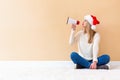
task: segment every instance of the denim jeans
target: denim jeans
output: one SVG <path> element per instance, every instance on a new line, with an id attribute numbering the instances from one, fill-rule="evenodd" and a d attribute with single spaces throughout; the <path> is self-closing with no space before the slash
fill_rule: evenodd
<path id="1" fill-rule="evenodd" d="M 86 68 L 89 68 L 92 62 L 92 60 L 87 60 L 79 55 L 77 52 L 72 52 L 70 56 L 73 62 L 74 63 L 82 66 Z M 110 60 L 110 56 L 106 54 L 103 55 L 98 57 L 97 60 L 98 58 L 97 66 L 103 65 L 107 64 Z"/>

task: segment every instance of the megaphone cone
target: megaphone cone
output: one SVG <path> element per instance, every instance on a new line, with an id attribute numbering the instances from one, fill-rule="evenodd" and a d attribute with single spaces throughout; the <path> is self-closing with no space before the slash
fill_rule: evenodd
<path id="1" fill-rule="evenodd" d="M 66 24 L 72 24 L 79 25 L 80 23 L 80 21 L 73 19 L 69 17 L 68 16 Z"/>

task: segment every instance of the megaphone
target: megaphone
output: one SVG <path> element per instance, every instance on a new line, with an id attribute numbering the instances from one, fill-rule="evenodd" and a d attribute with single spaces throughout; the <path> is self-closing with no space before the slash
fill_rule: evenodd
<path id="1" fill-rule="evenodd" d="M 68 16 L 66 24 L 72 24 L 79 25 L 80 23 L 80 21 L 73 19 L 69 17 Z"/>

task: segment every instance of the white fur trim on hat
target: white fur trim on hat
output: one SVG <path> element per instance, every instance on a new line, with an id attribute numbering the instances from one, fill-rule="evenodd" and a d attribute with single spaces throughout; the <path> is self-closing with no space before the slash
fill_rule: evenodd
<path id="1" fill-rule="evenodd" d="M 92 30 L 95 30 L 96 28 L 95 24 L 94 26 L 93 24 L 91 27 Z"/>

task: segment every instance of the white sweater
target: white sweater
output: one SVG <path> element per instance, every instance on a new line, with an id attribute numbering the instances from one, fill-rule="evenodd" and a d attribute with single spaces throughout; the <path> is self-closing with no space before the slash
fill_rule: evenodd
<path id="1" fill-rule="evenodd" d="M 86 59 L 86 60 L 90 60 L 97 61 L 97 57 L 99 49 L 99 45 L 100 37 L 99 33 L 97 33 L 94 35 L 93 42 L 92 43 L 88 43 L 88 34 L 84 34 L 83 30 L 81 30 L 75 34 L 75 32 L 72 28 L 71 32 L 69 42 L 71 45 L 76 42 L 78 45 L 78 51 L 79 55 Z"/>

